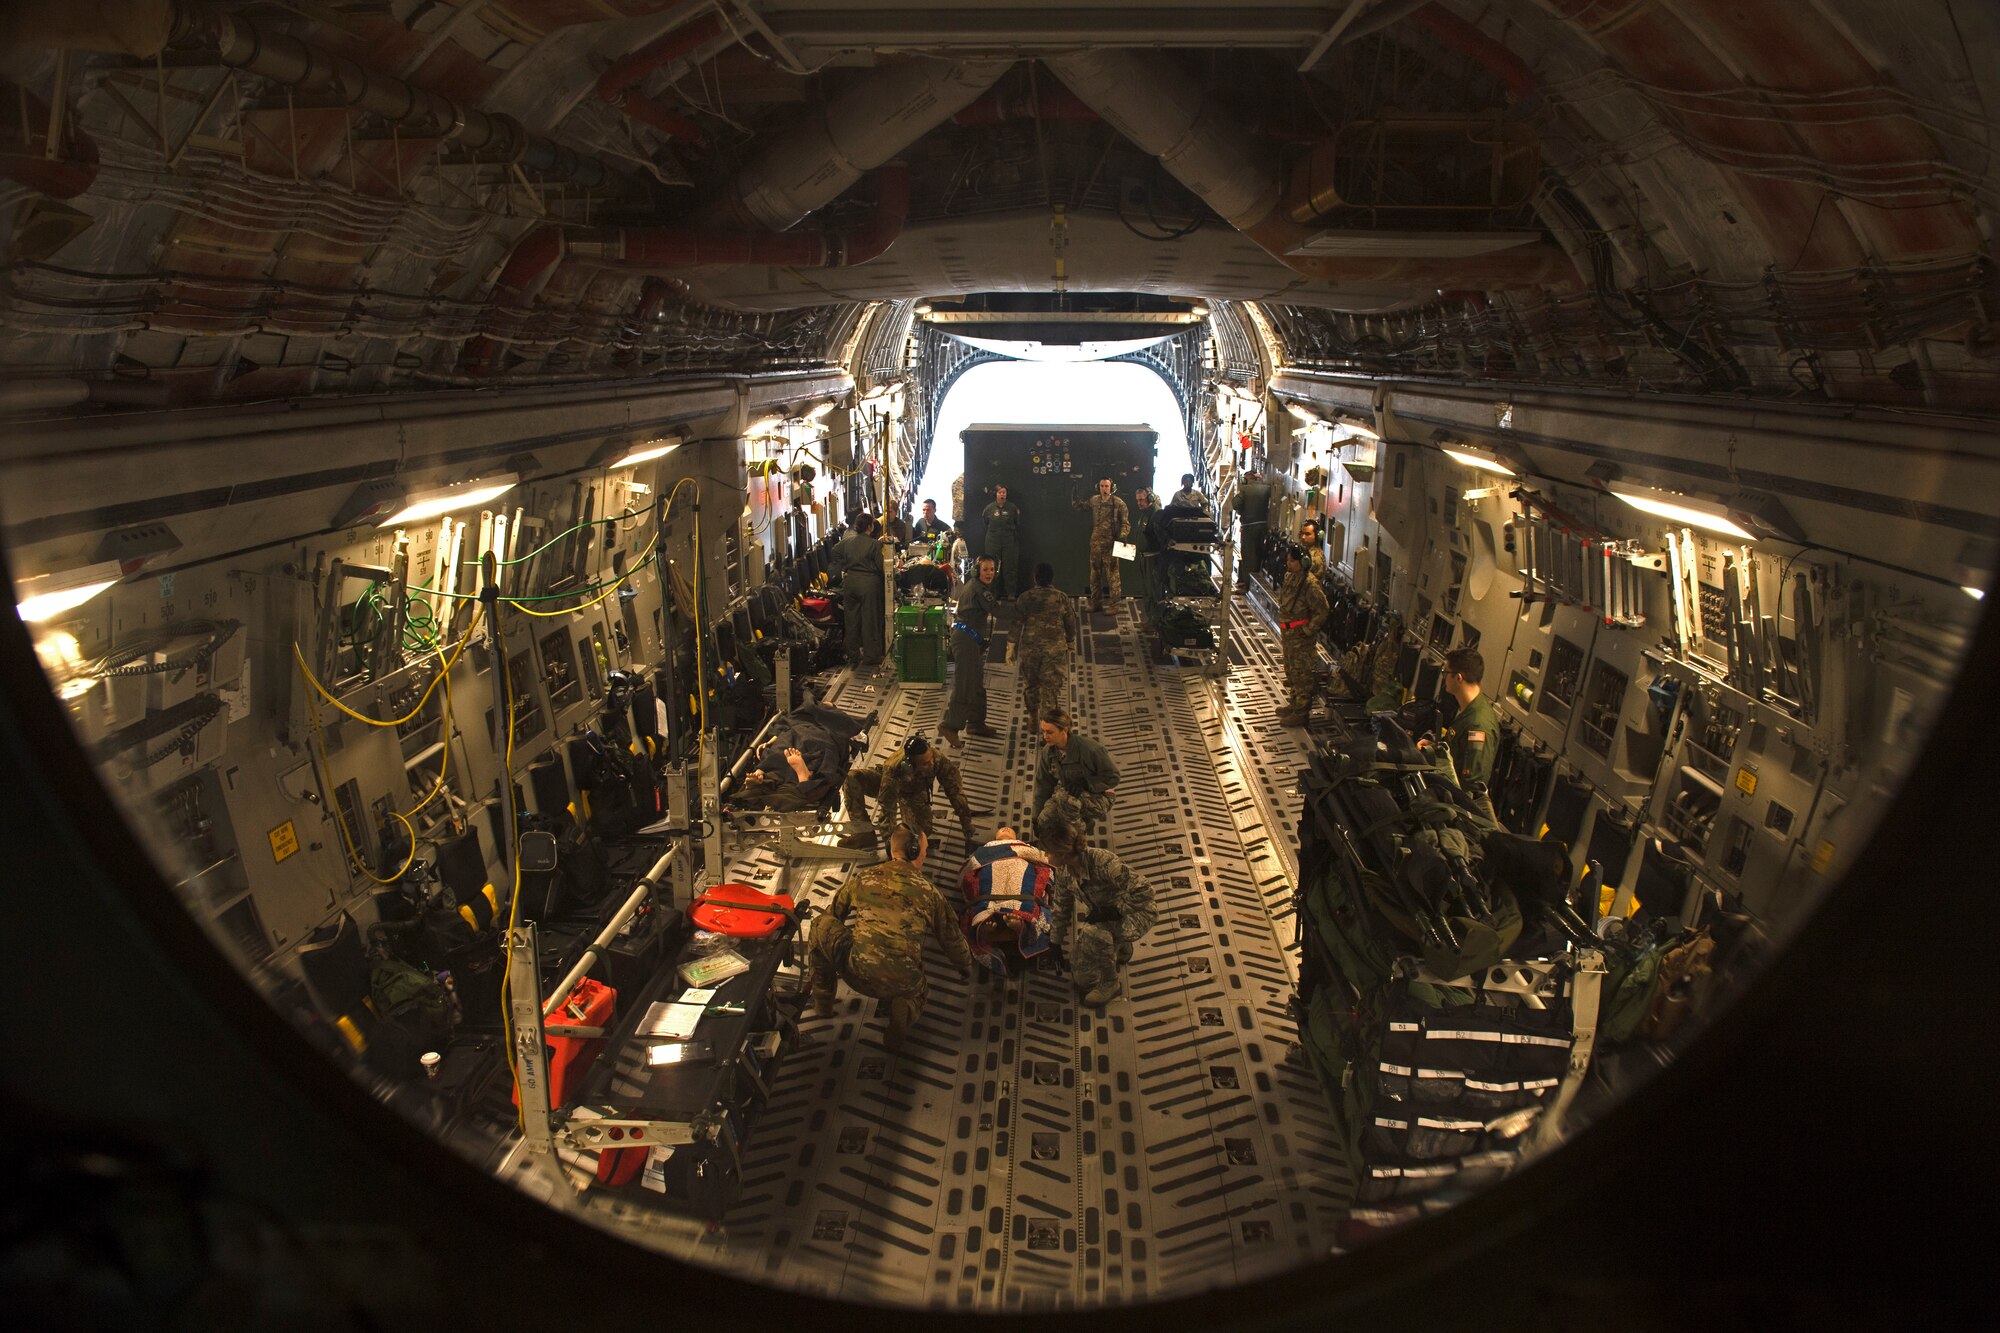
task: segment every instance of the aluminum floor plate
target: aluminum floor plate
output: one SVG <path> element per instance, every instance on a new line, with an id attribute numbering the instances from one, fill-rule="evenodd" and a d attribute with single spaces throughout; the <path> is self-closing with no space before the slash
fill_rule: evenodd
<path id="1" fill-rule="evenodd" d="M 1295 1048 L 1291 903 L 1302 733 L 1275 725 L 1281 687 L 1275 638 L 1240 598 L 1232 607 L 1231 672 L 1222 682 L 1147 662 L 1132 607 L 1094 620 L 1071 689 L 1080 728 L 1107 744 L 1123 773 L 1108 843 L 1156 887 L 1161 920 L 1135 952 L 1123 995 L 1100 1012 L 1080 1008 L 1063 977 L 1038 973 L 1008 984 L 950 976 L 933 951 L 930 1004 L 901 1056 L 886 1054 L 874 1002 L 844 991 L 835 1017 L 804 1020 L 802 1042 L 779 1066 L 770 1104 L 745 1147 L 743 1197 L 718 1229 L 599 1193 L 577 1202 L 586 1216 L 673 1255 L 780 1287 L 854 1300 L 965 1310 L 1015 1310 L 1130 1302 L 1231 1285 L 1325 1255 L 1351 1193 L 1316 1078 Z M 1025 814 L 1040 738 L 1021 712 L 1014 666 L 989 665 L 990 721 L 1002 734 L 959 751 L 981 828 Z M 871 754 L 886 754 L 916 727 L 935 733 L 946 687 L 841 677 L 828 702 L 858 714 L 881 709 Z M 847 874 L 843 863 L 786 864 L 759 846 L 732 863 L 732 877 L 781 885 L 821 906 Z M 952 898 L 965 849 L 947 813 L 928 869 Z"/>

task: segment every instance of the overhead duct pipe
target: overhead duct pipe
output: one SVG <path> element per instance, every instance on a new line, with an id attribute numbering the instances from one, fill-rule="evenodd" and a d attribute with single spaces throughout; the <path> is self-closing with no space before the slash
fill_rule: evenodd
<path id="1" fill-rule="evenodd" d="M 585 233 L 566 241 L 567 256 L 577 262 L 611 264 L 631 268 L 671 271 L 708 266 L 770 265 L 806 268 L 846 267 L 864 263 L 886 251 L 903 229 L 911 197 L 908 166 L 896 161 L 885 165 L 875 173 L 879 193 L 874 214 L 866 224 L 849 233 L 727 231 L 707 228 L 625 228 Z"/>
<path id="2" fill-rule="evenodd" d="M 143 56 L 156 56 L 165 47 L 213 53 L 224 64 L 299 91 L 330 97 L 389 121 L 413 137 L 447 140 L 471 154 L 520 165 L 521 169 L 588 186 L 607 184 L 613 173 L 602 160 L 581 154 L 528 131 L 513 117 L 485 113 L 329 52 L 254 19 L 183 0 L 101 0 L 91 5 L 61 5 L 49 0 L 34 0 L 5 7 L 4 43 Z"/>
<path id="3" fill-rule="evenodd" d="M 900 234 L 908 215 L 911 182 L 906 164 L 891 161 L 874 173 L 878 191 L 874 214 L 861 227 L 844 234 L 766 232 L 703 227 L 589 229 L 566 233 L 553 226 L 538 227 L 525 234 L 505 263 L 493 291 L 508 310 L 489 319 L 489 327 L 508 316 L 520 320 L 563 262 L 667 273 L 701 267 L 768 265 L 795 268 L 847 267 L 867 262 L 885 252 Z M 483 333 L 467 343 L 463 360 L 467 374 L 490 374 L 497 368 L 505 343 Z M 671 291 L 660 293 L 662 310 Z"/>
<path id="4" fill-rule="evenodd" d="M 943 64 L 933 61 L 913 61 L 884 67 L 848 87 L 822 109 L 771 135 L 772 145 L 742 169 L 702 220 L 707 224 L 734 229 L 759 228 L 783 232 L 840 195 L 866 172 L 878 167 L 987 91 L 1012 66 L 1011 60 Z"/>
<path id="5" fill-rule="evenodd" d="M 1489 289 L 1577 282 L 1575 270 L 1559 247 L 1541 242 L 1471 257 L 1417 258 L 1382 256 L 1328 257 L 1294 253 L 1318 233 L 1292 217 L 1286 205 L 1302 192 L 1291 187 L 1274 158 L 1251 139 L 1231 114 L 1212 101 L 1165 58 L 1122 50 L 1100 50 L 1044 59 L 1047 66 L 1084 101 L 1134 144 L 1158 157 L 1164 167 L 1222 217 L 1281 262 L 1307 277 L 1373 283 L 1408 283 L 1412 299 L 1432 295 L 1440 287 Z"/>
<path id="6" fill-rule="evenodd" d="M 165 407 L 169 401 L 169 386 L 162 381 L 113 378 L 101 379 L 68 377 L 0 381 L 0 414 L 24 414 L 62 409 L 85 404 L 125 407 Z"/>
<path id="7" fill-rule="evenodd" d="M 723 188 L 722 201 L 692 228 L 640 229 L 573 235 L 568 245 L 558 229 L 544 226 L 525 233 L 504 265 L 493 290 L 497 305 L 519 311 L 529 307 L 565 258 L 664 270 L 723 264 L 773 264 L 795 267 L 850 266 L 878 256 L 900 233 L 908 208 L 908 170 L 897 163 L 882 172 L 875 219 L 846 238 L 777 236 L 844 192 L 868 170 L 879 166 L 989 89 L 1011 67 L 1011 60 L 944 65 L 920 61 L 884 68 L 852 85 L 821 112 L 772 135 L 775 143 Z M 484 333 L 466 343 L 463 363 L 468 374 L 488 374 L 499 365 L 502 343 Z M 488 330 L 502 317 L 497 309 Z"/>

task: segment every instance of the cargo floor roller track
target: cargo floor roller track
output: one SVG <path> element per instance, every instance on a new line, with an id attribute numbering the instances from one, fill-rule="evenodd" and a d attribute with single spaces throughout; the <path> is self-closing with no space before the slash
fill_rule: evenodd
<path id="1" fill-rule="evenodd" d="M 1124 774 L 1109 844 L 1156 885 L 1161 921 L 1136 950 L 1123 995 L 1100 1013 L 1078 1007 L 1065 978 L 1041 972 L 1007 985 L 949 975 L 933 950 L 930 1005 L 902 1055 L 887 1056 L 874 1003 L 844 990 L 836 1017 L 803 1021 L 803 1043 L 780 1064 L 770 1103 L 745 1150 L 743 1197 L 718 1230 L 599 1194 L 580 1205 L 592 1218 L 670 1254 L 773 1285 L 849 1299 L 981 1310 L 1097 1305 L 1183 1294 L 1260 1277 L 1327 1253 L 1351 1191 L 1314 1075 L 1293 1049 L 1291 907 L 1300 735 L 1277 727 L 1277 644 L 1261 620 L 1235 600 L 1227 681 L 1155 667 L 1143 657 L 1132 603 L 1117 616 L 1095 615 L 1071 690 L 1080 726 L 1109 746 Z M 981 831 L 1025 812 L 1039 739 L 1019 709 L 1015 668 L 993 665 L 988 675 L 996 740 L 971 739 L 961 755 Z M 946 687 L 893 683 L 842 677 L 828 701 L 858 714 L 881 708 L 871 756 L 887 755 L 914 728 L 935 735 Z M 731 877 L 781 885 L 821 906 L 847 873 L 842 863 L 785 865 L 760 847 L 734 862 Z M 953 819 L 941 809 L 931 877 L 951 894 L 964 850 Z"/>

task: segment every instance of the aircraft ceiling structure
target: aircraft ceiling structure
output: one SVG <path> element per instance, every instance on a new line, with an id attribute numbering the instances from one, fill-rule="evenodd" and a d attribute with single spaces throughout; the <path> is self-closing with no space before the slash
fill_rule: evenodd
<path id="1" fill-rule="evenodd" d="M 9 8 L 0 72 L 0 233 L 9 246 L 0 351 L 17 405 L 201 403 L 796 368 L 837 360 L 865 323 L 907 319 L 910 302 L 977 292 L 1132 293 L 1258 304 L 1276 355 L 1292 365 L 1381 373 L 1973 409 L 1993 404 L 1990 123 L 1997 21 L 1984 6 L 1937 4 L 1906 13 L 1851 0 L 1749 6 L 1724 0 L 1269 3 L 1228 0 L 924 6 L 859 0 L 700 4 L 402 0 L 294 5 L 141 0 L 84 7 L 29 0 Z"/>

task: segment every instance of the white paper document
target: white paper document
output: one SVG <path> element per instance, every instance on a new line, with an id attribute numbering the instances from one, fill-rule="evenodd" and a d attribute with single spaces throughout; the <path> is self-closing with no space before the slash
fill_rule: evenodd
<path id="1" fill-rule="evenodd" d="M 715 993 L 714 988 L 690 988 L 676 1002 L 658 1001 L 649 1006 L 639 1025 L 638 1031 L 641 1036 L 685 1040 L 693 1035 Z"/>

